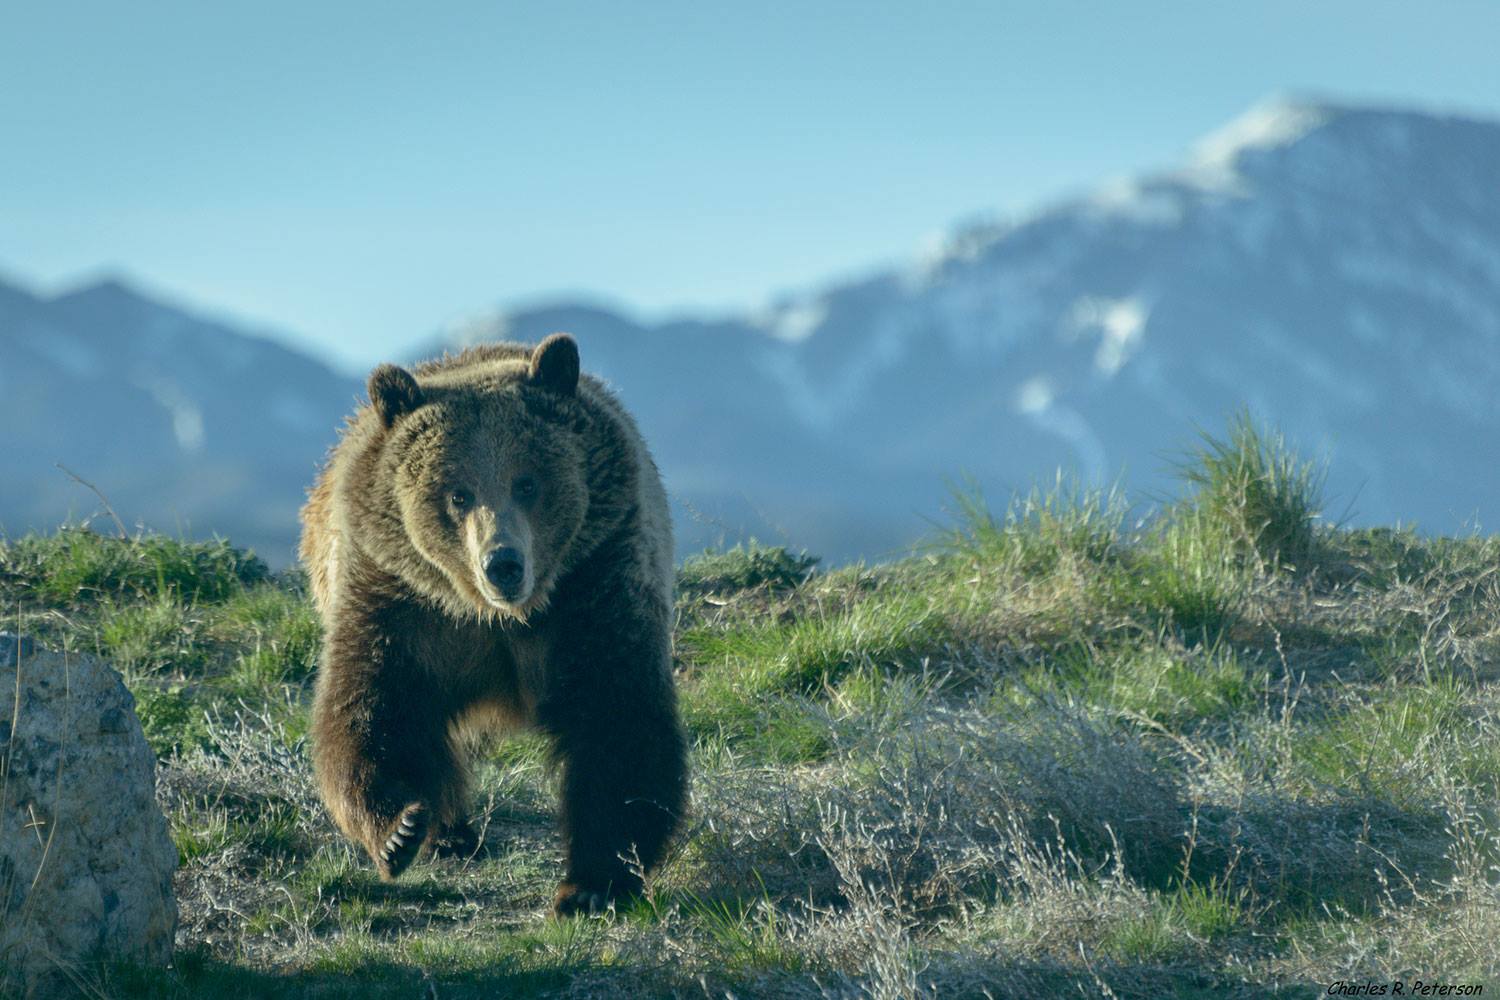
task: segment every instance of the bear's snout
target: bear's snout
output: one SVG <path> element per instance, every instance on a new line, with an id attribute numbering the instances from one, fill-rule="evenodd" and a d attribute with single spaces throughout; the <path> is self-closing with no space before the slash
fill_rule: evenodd
<path id="1" fill-rule="evenodd" d="M 490 552 L 486 557 L 484 563 L 484 571 L 487 578 L 497 589 L 506 600 L 512 600 L 518 597 L 524 583 L 525 567 L 523 558 L 519 550 L 508 546 L 503 546 Z"/>

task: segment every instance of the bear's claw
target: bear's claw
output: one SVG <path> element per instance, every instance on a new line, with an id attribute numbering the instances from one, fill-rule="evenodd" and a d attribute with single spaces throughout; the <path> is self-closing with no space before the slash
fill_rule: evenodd
<path id="1" fill-rule="evenodd" d="M 483 846 L 477 833 L 467 820 L 460 820 L 452 824 L 439 828 L 432 841 L 433 853 L 437 856 L 464 859 L 473 858 Z"/>
<path id="2" fill-rule="evenodd" d="M 634 895 L 630 893 L 615 893 L 609 885 L 604 888 L 590 888 L 565 881 L 559 888 L 553 902 L 553 915 L 560 918 L 576 915 L 602 915 L 614 909 L 617 903 Z"/>
<path id="3" fill-rule="evenodd" d="M 395 827 L 379 850 L 377 860 L 383 876 L 389 879 L 397 878 L 415 859 L 425 841 L 429 823 L 428 807 L 420 803 L 412 803 L 404 809 Z"/>

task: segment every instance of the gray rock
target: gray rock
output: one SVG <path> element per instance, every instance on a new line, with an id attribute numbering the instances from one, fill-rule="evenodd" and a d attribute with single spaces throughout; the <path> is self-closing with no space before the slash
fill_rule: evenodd
<path id="1" fill-rule="evenodd" d="M 162 965 L 171 957 L 178 914 L 170 883 L 178 859 L 165 819 L 154 799 L 155 760 L 135 715 L 133 699 L 115 669 L 91 657 L 35 649 L 28 638 L 6 635 L 0 641 L 0 716 L 6 720 L 0 739 L 0 995 L 44 995 L 74 978 L 92 958 L 106 957 Z"/>
<path id="2" fill-rule="evenodd" d="M 8 631 L 0 632 L 0 666 L 11 667 L 17 665 L 19 649 L 19 657 L 28 657 L 34 654 L 34 643 L 30 636 L 19 636 Z"/>

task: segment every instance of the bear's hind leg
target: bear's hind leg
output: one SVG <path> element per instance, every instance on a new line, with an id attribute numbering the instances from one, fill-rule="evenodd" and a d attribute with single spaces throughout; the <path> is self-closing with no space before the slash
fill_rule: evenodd
<path id="1" fill-rule="evenodd" d="M 437 856 L 464 859 L 472 858 L 479 852 L 482 846 L 479 835 L 469 820 L 461 818 L 441 827 L 434 835 L 432 841 L 432 851 Z"/>

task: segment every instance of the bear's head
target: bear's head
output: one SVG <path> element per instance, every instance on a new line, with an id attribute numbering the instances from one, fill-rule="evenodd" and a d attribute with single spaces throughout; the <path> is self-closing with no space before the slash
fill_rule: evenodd
<path id="1" fill-rule="evenodd" d="M 522 620 L 546 604 L 584 526 L 589 506 L 585 430 L 589 419 L 578 399 L 579 359 L 574 339 L 560 333 L 547 338 L 527 356 L 500 358 L 450 372 L 435 370 L 419 381 L 407 370 L 386 364 L 373 371 L 367 388 L 383 436 L 375 476 L 391 488 L 369 499 L 384 508 L 386 547 L 406 548 L 396 559 L 384 560 L 411 583 L 453 608 L 487 619 L 509 617 Z"/>

